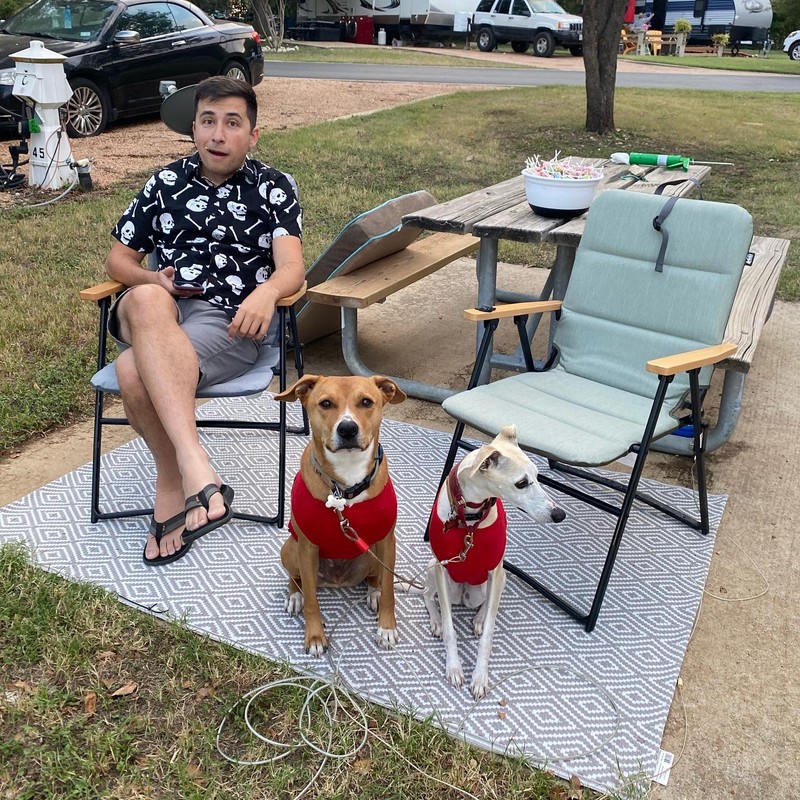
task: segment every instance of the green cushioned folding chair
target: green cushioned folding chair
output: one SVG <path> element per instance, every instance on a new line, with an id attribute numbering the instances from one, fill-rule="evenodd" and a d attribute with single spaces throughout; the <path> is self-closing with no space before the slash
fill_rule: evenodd
<path id="1" fill-rule="evenodd" d="M 548 458 L 551 469 L 598 478 L 574 467 L 606 465 L 631 452 L 637 456 L 627 485 L 615 484 L 625 495 L 618 506 L 562 484 L 546 473 L 540 481 L 616 516 L 616 524 L 590 609 L 583 612 L 538 580 L 506 561 L 505 568 L 531 585 L 591 631 L 595 625 L 634 499 L 642 500 L 706 534 L 709 529 L 706 481 L 703 460 L 701 390 L 709 384 L 714 365 L 737 350 L 722 339 L 752 238 L 751 216 L 737 205 L 609 190 L 599 194 L 589 213 L 564 300 L 501 306 L 492 312 L 469 310 L 465 316 L 484 324 L 484 336 L 468 390 L 447 398 L 442 407 L 458 421 L 442 479 L 449 473 L 459 448 L 472 449 L 463 436 L 465 424 L 493 438 L 504 425 L 516 424 L 520 447 Z M 693 451 L 696 461 L 700 517 L 699 521 L 636 492 L 650 443 L 687 423 L 676 415 L 689 402 L 694 430 Z M 491 348 L 492 334 L 501 318 L 515 317 L 529 371 L 478 387 L 481 368 Z M 549 364 L 536 371 L 524 327 L 528 313 L 555 312 L 557 322 Z"/>

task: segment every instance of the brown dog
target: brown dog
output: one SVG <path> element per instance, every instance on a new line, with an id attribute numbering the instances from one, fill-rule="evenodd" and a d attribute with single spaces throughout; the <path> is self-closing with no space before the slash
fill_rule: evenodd
<path id="1" fill-rule="evenodd" d="M 317 587 L 346 587 L 368 582 L 367 606 L 378 613 L 378 639 L 387 650 L 397 643 L 394 592 L 396 497 L 389 476 L 387 461 L 378 442 L 384 404 L 402 402 L 407 397 L 390 379 L 377 376 L 373 378 L 306 375 L 285 391 L 275 396 L 278 401 L 301 401 L 309 417 L 312 438 L 301 456 L 301 463 L 292 488 L 290 534 L 282 548 L 280 557 L 289 577 L 289 590 L 286 608 L 291 616 L 305 611 L 305 651 L 319 657 L 328 646 L 317 596 Z"/>

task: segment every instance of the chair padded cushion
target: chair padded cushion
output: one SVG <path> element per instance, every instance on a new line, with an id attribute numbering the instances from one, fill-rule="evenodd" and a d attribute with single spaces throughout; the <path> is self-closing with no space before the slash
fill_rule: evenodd
<path id="1" fill-rule="evenodd" d="M 563 369 L 557 367 L 547 372 L 520 374 L 452 396 L 443 402 L 442 407 L 450 415 L 493 437 L 504 426 L 512 423 L 516 426 L 520 447 L 564 463 L 582 466 L 607 464 L 627 454 L 632 446 L 640 441 L 651 409 L 652 399 L 566 373 Z M 670 416 L 668 408 L 662 408 L 655 432 L 656 438 L 675 430 L 682 423 Z"/>
<path id="2" fill-rule="evenodd" d="M 348 274 L 376 260 L 400 251 L 418 238 L 422 229 L 402 225 L 403 215 L 434 205 L 437 201 L 429 192 L 421 190 L 394 198 L 351 219 L 332 242 L 317 259 L 306 274 L 307 285 L 311 288 L 335 276 Z M 298 305 L 297 316 L 300 340 L 305 344 L 340 329 L 340 314 L 337 308 L 302 302 Z"/>
<path id="3" fill-rule="evenodd" d="M 266 390 L 274 377 L 273 367 L 279 363 L 280 351 L 278 346 L 262 346 L 256 361 L 250 370 L 244 374 L 225 382 L 204 387 L 196 393 L 196 398 L 237 397 L 258 394 Z M 92 385 L 107 393 L 120 394 L 114 361 L 96 373 L 91 380 Z"/>

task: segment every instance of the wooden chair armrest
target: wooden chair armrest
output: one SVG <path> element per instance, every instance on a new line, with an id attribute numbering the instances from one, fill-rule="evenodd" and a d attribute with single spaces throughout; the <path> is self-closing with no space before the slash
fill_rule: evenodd
<path id="1" fill-rule="evenodd" d="M 674 375 L 678 373 L 714 364 L 731 356 L 737 351 L 737 345 L 728 343 L 723 343 L 718 345 L 702 348 L 649 361 L 646 366 L 647 371 L 660 375 Z"/>
<path id="2" fill-rule="evenodd" d="M 125 285 L 117 281 L 111 280 L 80 291 L 79 295 L 81 299 L 97 302 L 101 300 L 119 293 L 125 289 Z"/>
<path id="3" fill-rule="evenodd" d="M 294 293 L 278 300 L 276 305 L 279 307 L 290 307 L 305 295 L 307 288 L 307 283 L 305 280 L 302 286 Z"/>
<path id="4" fill-rule="evenodd" d="M 125 289 L 125 285 L 117 281 L 110 280 L 80 291 L 79 295 L 81 299 L 96 302 L 119 293 Z M 287 307 L 291 306 L 304 296 L 307 289 L 307 284 L 304 280 L 302 287 L 294 293 L 281 299 L 277 302 L 277 306 L 283 306 Z"/>
<path id="5" fill-rule="evenodd" d="M 506 304 L 499 306 L 490 312 L 485 312 L 475 308 L 464 310 L 465 319 L 476 322 L 493 319 L 499 319 L 522 315 L 536 314 L 557 311 L 561 309 L 562 301 L 556 300 L 549 300 L 545 301 L 535 301 Z"/>

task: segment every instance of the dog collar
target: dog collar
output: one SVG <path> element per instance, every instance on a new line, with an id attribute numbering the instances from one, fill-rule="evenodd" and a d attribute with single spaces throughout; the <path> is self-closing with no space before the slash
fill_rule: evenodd
<path id="1" fill-rule="evenodd" d="M 455 527 L 463 527 L 471 532 L 476 527 L 487 517 L 490 511 L 496 505 L 496 497 L 488 498 L 480 503 L 468 503 L 464 498 L 457 476 L 461 461 L 450 470 L 447 479 L 447 490 L 451 508 L 451 512 L 444 524 L 445 531 Z M 476 509 L 470 512 L 466 509 Z"/>
<path id="2" fill-rule="evenodd" d="M 311 457 L 313 469 L 330 485 L 334 498 L 342 498 L 346 500 L 351 500 L 369 488 L 376 475 L 384 456 L 382 445 L 379 444 L 372 471 L 363 480 L 356 484 L 346 488 L 342 488 L 338 482 L 325 473 L 314 454 Z"/>

